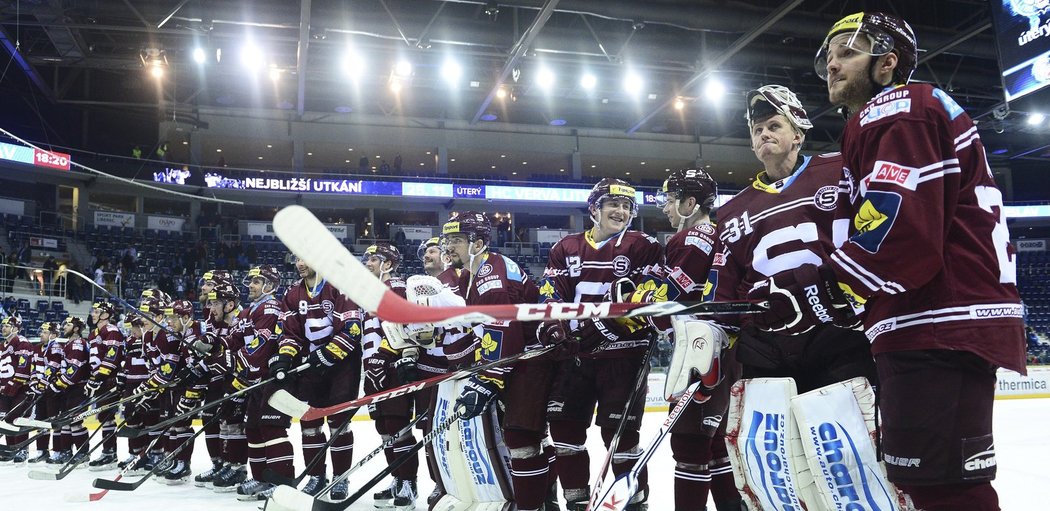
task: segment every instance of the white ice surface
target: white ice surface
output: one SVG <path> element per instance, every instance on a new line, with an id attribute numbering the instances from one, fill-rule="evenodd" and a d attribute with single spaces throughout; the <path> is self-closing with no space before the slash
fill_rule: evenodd
<path id="1" fill-rule="evenodd" d="M 69 493 L 85 494 L 100 491 L 91 487 L 91 481 L 98 476 L 112 476 L 112 472 L 95 473 L 80 468 L 61 481 L 40 481 L 27 478 L 28 466 L 0 466 L 0 509 L 8 511 L 63 510 L 94 510 L 133 511 L 152 510 L 175 511 L 218 510 L 254 511 L 261 503 L 240 503 L 230 494 L 218 494 L 189 485 L 167 486 L 150 480 L 134 492 L 110 492 L 103 500 L 92 503 L 67 503 L 64 498 Z M 997 400 L 994 418 L 999 477 L 994 482 L 1004 511 L 1027 511 L 1050 510 L 1050 500 L 1047 496 L 1050 484 L 1050 399 Z M 673 465 L 669 445 L 666 441 L 650 463 L 650 509 L 656 511 L 673 510 Z M 372 423 L 368 421 L 356 421 L 352 427 L 355 434 L 355 453 L 359 457 L 380 444 Z M 351 492 L 384 467 L 381 455 L 351 478 Z M 195 473 L 208 469 L 209 462 L 203 441 L 197 441 L 192 465 Z M 597 430 L 592 428 L 589 438 L 592 465 L 598 467 L 604 455 Z M 663 419 L 662 413 L 647 413 L 641 433 L 644 444 Z M 424 499 L 433 488 L 421 464 L 419 510 L 425 509 Z M 373 510 L 370 493 L 352 506 L 352 510 Z M 299 429 L 295 424 L 291 433 L 298 457 Z M 121 439 L 121 452 L 127 444 Z M 297 468 L 303 464 L 297 459 Z M 386 488 L 383 482 L 377 488 Z"/>

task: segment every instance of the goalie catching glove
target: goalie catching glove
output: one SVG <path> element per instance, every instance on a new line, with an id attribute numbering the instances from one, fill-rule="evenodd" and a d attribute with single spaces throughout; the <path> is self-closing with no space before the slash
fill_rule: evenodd
<path id="1" fill-rule="evenodd" d="M 694 401 L 705 402 L 711 397 L 704 391 L 714 389 L 722 380 L 721 354 L 723 349 L 729 347 L 729 338 L 722 328 L 712 322 L 675 316 L 671 320 L 674 333 L 675 344 L 665 383 L 664 396 L 670 402 L 677 401 L 685 392 L 688 386 L 697 380 L 702 381 L 700 391 L 694 395 Z"/>
<path id="2" fill-rule="evenodd" d="M 825 264 L 819 267 L 806 263 L 792 270 L 784 271 L 756 284 L 748 294 L 748 300 L 769 301 L 768 311 L 752 315 L 753 324 L 761 330 L 788 335 L 800 334 L 820 325 L 829 323 L 845 328 L 853 328 L 860 322 L 856 314 L 861 309 L 852 305 L 839 285 L 831 267 Z"/>

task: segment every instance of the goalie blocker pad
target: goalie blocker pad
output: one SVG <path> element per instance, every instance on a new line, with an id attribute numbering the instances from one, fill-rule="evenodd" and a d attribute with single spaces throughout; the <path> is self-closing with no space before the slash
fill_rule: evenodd
<path id="1" fill-rule="evenodd" d="M 816 481 L 822 503 L 816 509 L 856 511 L 896 511 L 909 508 L 902 494 L 888 481 L 884 467 L 877 456 L 874 442 L 877 437 L 875 395 L 866 378 L 859 377 L 819 388 L 793 398 L 791 407 L 800 432 L 810 470 Z"/>
<path id="2" fill-rule="evenodd" d="M 495 405 L 484 414 L 466 421 L 460 420 L 436 437 L 433 446 L 433 463 L 445 494 L 431 509 L 435 511 L 458 511 L 462 510 L 499 511 L 510 510 L 513 493 L 509 477 L 509 454 L 503 442 L 502 433 L 498 425 Z M 467 380 L 453 380 L 440 383 L 435 401 L 434 423 L 439 424 L 455 412 L 455 402 Z"/>
<path id="3" fill-rule="evenodd" d="M 875 396 L 866 379 L 857 378 L 829 385 L 797 396 L 793 380 L 789 378 L 760 378 L 740 381 L 733 386 L 726 439 L 737 487 L 750 509 L 769 510 L 901 511 L 908 508 L 904 495 L 889 482 L 875 452 Z"/>

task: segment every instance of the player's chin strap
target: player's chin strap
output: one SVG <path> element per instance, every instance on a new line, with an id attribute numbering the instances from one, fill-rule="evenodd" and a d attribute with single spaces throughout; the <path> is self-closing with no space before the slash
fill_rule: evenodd
<path id="1" fill-rule="evenodd" d="M 489 247 L 485 243 L 477 253 L 471 251 L 469 244 L 468 247 L 468 254 L 469 258 L 467 268 L 468 266 L 469 276 L 468 286 L 464 294 L 465 298 L 469 296 L 470 291 L 472 288 L 476 272 L 474 268 L 474 262 L 477 257 L 487 252 Z"/>
<path id="2" fill-rule="evenodd" d="M 680 216 L 680 220 L 678 223 L 676 232 L 681 232 L 685 227 L 694 217 L 700 213 L 701 209 L 699 202 L 693 208 L 692 212 L 687 216 Z M 676 197 L 674 206 L 676 212 L 680 213 L 680 199 Z"/>
<path id="3" fill-rule="evenodd" d="M 622 229 L 617 237 L 615 245 L 617 248 L 621 245 L 623 237 L 628 230 L 635 217 L 635 213 L 632 213 L 630 217 L 627 221 L 625 226 L 623 230 Z M 599 209 L 598 214 L 590 217 L 595 226 L 600 229 L 600 224 L 601 214 Z"/>

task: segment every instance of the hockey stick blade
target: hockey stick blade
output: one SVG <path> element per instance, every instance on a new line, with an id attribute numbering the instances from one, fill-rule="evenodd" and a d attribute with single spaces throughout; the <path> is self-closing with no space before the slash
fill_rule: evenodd
<path id="1" fill-rule="evenodd" d="M 761 312 L 766 309 L 766 303 L 747 301 L 719 302 L 593 303 L 552 303 L 430 307 L 412 303 L 400 297 L 379 280 L 331 234 L 323 224 L 308 210 L 302 206 L 292 205 L 284 208 L 275 215 L 273 223 L 275 233 L 290 250 L 347 297 L 382 320 L 398 323 L 472 324 L 504 320 L 538 321 L 690 314 L 735 314 Z"/>
<path id="2" fill-rule="evenodd" d="M 31 431 L 37 428 L 27 427 L 29 428 L 18 427 L 18 425 L 9 423 L 5 421 L 0 421 L 0 434 L 9 435 L 19 435 Z"/>
<path id="3" fill-rule="evenodd" d="M 638 475 L 661 444 L 686 407 L 691 404 L 693 397 L 698 391 L 702 382 L 697 381 L 691 384 L 682 395 L 657 432 L 629 471 L 618 476 L 601 494 L 600 498 L 596 500 L 592 508 L 601 511 L 623 511 L 639 488 Z"/>
<path id="4" fill-rule="evenodd" d="M 281 485 L 276 488 L 270 499 L 279 507 L 296 511 L 308 511 L 312 509 L 315 498 L 290 486 Z"/>
<path id="5" fill-rule="evenodd" d="M 36 429 L 51 429 L 51 424 L 50 422 L 27 418 L 22 417 L 14 419 L 13 424 L 20 427 Z"/>
<path id="6" fill-rule="evenodd" d="M 311 408 L 307 402 L 300 400 L 286 390 L 282 388 L 273 393 L 267 402 L 270 406 L 284 414 L 293 417 L 301 417 L 307 413 Z"/>
<path id="7" fill-rule="evenodd" d="M 34 469 L 29 471 L 27 475 L 30 479 L 39 480 L 57 480 L 61 479 L 58 472 L 54 472 L 50 471 Z"/>

